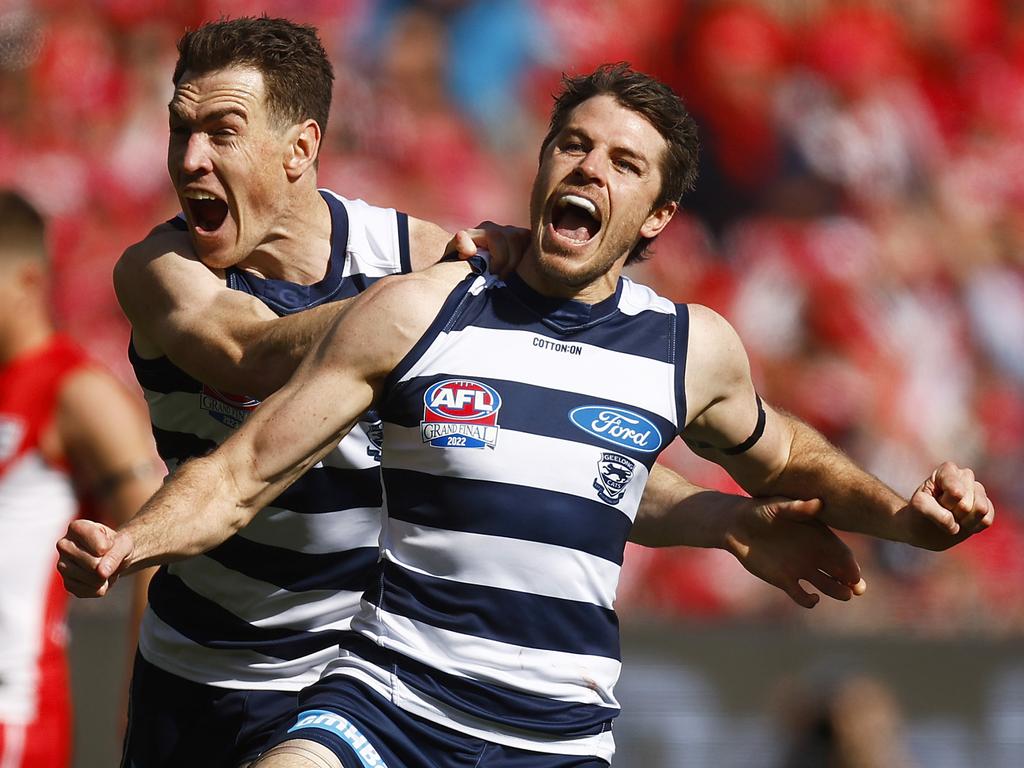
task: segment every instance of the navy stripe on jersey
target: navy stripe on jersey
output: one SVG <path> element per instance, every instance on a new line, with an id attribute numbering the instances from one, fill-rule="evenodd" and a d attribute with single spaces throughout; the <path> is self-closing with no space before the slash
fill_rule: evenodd
<path id="1" fill-rule="evenodd" d="M 404 275 L 413 272 L 411 261 L 408 214 L 401 212 L 396 212 L 397 216 L 397 226 L 399 241 L 399 252 L 401 271 Z"/>
<path id="2" fill-rule="evenodd" d="M 365 600 L 387 611 L 437 628 L 505 643 L 561 652 L 619 658 L 618 622 L 614 611 L 593 604 L 487 586 L 476 585 L 414 573 L 392 562 L 384 561 L 383 576 L 364 595 Z"/>
<path id="3" fill-rule="evenodd" d="M 651 441 L 646 451 L 636 450 L 618 441 L 606 441 L 575 425 L 568 416 L 575 407 L 594 406 L 622 408 L 622 404 L 617 401 L 510 381 L 483 377 L 473 377 L 474 380 L 491 386 L 500 394 L 502 402 L 499 421 L 501 428 L 542 436 L 585 443 L 607 449 L 613 444 L 616 451 L 629 454 L 650 469 L 654 464 L 658 449 L 662 449 L 676 438 L 676 427 L 669 420 L 636 406 L 630 409 L 655 424 L 661 436 L 660 445 Z M 398 385 L 389 393 L 387 403 L 379 410 L 387 422 L 406 427 L 417 427 L 424 418 L 424 394 L 433 384 L 452 377 L 444 374 L 407 380 Z"/>
<path id="4" fill-rule="evenodd" d="M 129 360 L 134 370 L 137 380 L 142 388 L 150 391 L 165 394 L 180 392 L 201 392 L 203 386 L 200 382 L 176 366 L 166 357 L 161 357 L 149 359 L 140 357 L 133 344 L 130 340 L 128 351 Z"/>
<path id="5" fill-rule="evenodd" d="M 676 366 L 675 391 L 678 395 L 677 400 L 677 423 L 680 433 L 686 427 L 687 407 L 685 381 L 686 361 L 688 357 L 688 349 L 690 318 L 688 304 L 676 304 L 676 311 L 677 315 L 676 328 L 677 335 L 675 342 L 676 346 L 673 358 L 684 363 Z"/>
<path id="6" fill-rule="evenodd" d="M 601 347 L 605 350 L 664 361 L 677 347 L 676 316 L 657 311 L 647 311 L 638 316 L 625 315 L 616 311 L 606 315 L 588 325 L 568 332 L 553 328 L 548 317 L 541 316 L 520 298 L 509 286 L 502 289 L 495 289 L 492 301 L 480 307 L 478 312 L 466 313 L 456 319 L 450 330 L 461 330 L 471 325 L 479 328 L 506 330 L 512 328 L 518 332 L 527 332 L 565 344 L 571 344 L 577 332 L 587 330 L 585 344 Z M 578 302 L 565 302 L 575 307 Z M 685 345 L 681 351 L 685 354 Z"/>
<path id="7" fill-rule="evenodd" d="M 405 656 L 380 647 L 363 636 L 345 633 L 341 646 L 377 666 L 394 671 L 402 682 L 437 701 L 485 721 L 500 722 L 502 726 L 567 738 L 574 738 L 596 734 L 606 730 L 619 709 L 587 704 L 560 701 L 444 673 Z M 316 684 L 321 691 L 332 683 L 328 676 Z"/>
<path id="8" fill-rule="evenodd" d="M 622 282 L 618 282 L 612 295 L 594 304 L 590 304 L 576 300 L 542 295 L 534 290 L 517 274 L 513 273 L 505 281 L 505 289 L 500 293 L 514 297 L 516 303 L 527 310 L 532 317 L 541 317 L 548 326 L 563 336 L 577 331 L 588 330 L 613 318 L 620 312 L 618 307 L 622 293 Z"/>
<path id="9" fill-rule="evenodd" d="M 386 468 L 382 471 L 388 490 L 389 518 L 412 524 L 478 534 L 504 537 L 560 546 L 583 552 L 622 565 L 625 544 L 631 525 L 630 519 L 617 509 L 598 501 L 565 496 L 551 491 L 486 481 L 432 475 L 406 470 Z M 513 516 L 484 514 L 486 510 L 500 508 L 511 495 L 516 498 L 517 514 Z M 443 520 L 438 521 L 438 510 L 443 510 Z"/>
<path id="10" fill-rule="evenodd" d="M 309 471 L 268 505 L 274 507 L 310 514 L 333 512 L 338 510 L 368 507 L 381 507 L 383 502 L 379 471 L 376 467 L 359 470 L 331 467 L 318 467 Z"/>
<path id="11" fill-rule="evenodd" d="M 204 456 L 213 451 L 217 446 L 215 442 L 187 433 L 163 430 L 155 426 L 151 426 L 152 431 L 160 458 L 165 462 L 174 461 L 179 463 L 194 457 Z"/>
<path id="12" fill-rule="evenodd" d="M 335 590 L 360 591 L 366 588 L 378 558 L 378 550 L 375 546 L 328 553 L 301 553 L 251 541 L 236 534 L 209 552 L 206 556 L 233 571 L 293 592 L 309 590 Z"/>
<path id="13" fill-rule="evenodd" d="M 310 632 L 286 628 L 262 628 L 246 622 L 220 606 L 189 589 L 180 579 L 161 568 L 151 582 L 149 589 L 149 605 L 160 619 L 192 641 L 210 648 L 226 650 L 250 650 L 267 656 L 285 660 L 298 659 L 337 644 L 345 632 L 341 630 L 329 630 Z"/>

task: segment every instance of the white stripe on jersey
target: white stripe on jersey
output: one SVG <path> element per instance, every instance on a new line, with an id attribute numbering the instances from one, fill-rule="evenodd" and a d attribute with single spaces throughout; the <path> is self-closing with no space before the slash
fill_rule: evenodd
<path id="1" fill-rule="evenodd" d="M 617 680 L 622 662 L 607 657 L 539 649 L 478 637 L 436 627 L 364 603 L 360 612 L 353 620 L 352 627 L 382 646 L 452 675 L 519 690 L 561 701 L 614 708 L 619 707 L 613 695 L 613 686 L 602 686 L 598 681 Z M 378 669 L 378 673 L 390 677 L 390 671 L 381 669 L 353 655 L 344 655 L 328 666 L 325 675 L 337 673 L 349 666 Z M 371 610 L 389 627 L 386 636 L 375 636 L 373 631 L 365 631 L 364 619 Z M 545 676 L 536 675 L 539 668 L 545 669 Z"/>
<path id="2" fill-rule="evenodd" d="M 140 630 L 139 651 L 147 661 L 172 674 L 198 683 L 233 689 L 298 691 L 316 681 L 327 663 L 337 657 L 337 646 L 331 646 L 308 656 L 287 660 L 268 656 L 249 650 L 209 648 L 194 642 L 165 623 L 151 611 L 146 611 Z M 241 677 L 230 674 L 242 670 Z"/>
<path id="3" fill-rule="evenodd" d="M 154 427 L 171 432 L 181 432 L 201 438 L 219 443 L 234 433 L 235 429 L 215 418 L 200 406 L 200 397 L 199 393 L 177 392 L 167 394 L 143 389 L 143 393 L 149 408 L 151 422 Z"/>
<path id="4" fill-rule="evenodd" d="M 674 405 L 673 393 L 666 391 L 666 362 L 610 350 L 572 340 L 583 352 L 579 355 L 559 355 L 545 357 L 543 365 L 524 365 L 524 357 L 535 353 L 533 341 L 539 334 L 530 331 L 500 330 L 471 326 L 462 330 L 440 334 L 400 381 L 442 373 L 446 375 L 499 379 L 561 390 L 567 381 L 574 381 L 574 390 L 583 395 L 623 402 L 635 401 L 653 405 L 650 410 L 675 424 L 677 417 L 675 411 L 666 409 L 666 405 Z M 629 370 L 629 376 L 617 377 L 608 374 L 620 370 Z M 667 385 L 673 385 L 669 376 Z"/>
<path id="5" fill-rule="evenodd" d="M 497 437 L 503 456 L 486 449 L 473 450 L 424 448 L 419 427 L 405 428 L 388 423 L 385 427 L 385 443 L 384 468 L 412 470 L 433 475 L 491 481 L 558 492 L 592 500 L 598 500 L 593 484 L 598 472 L 593 446 L 568 440 L 547 437 L 501 428 Z M 617 508 L 632 520 L 635 516 L 649 472 L 643 464 L 635 462 L 633 479 L 625 488 Z M 529 456 L 558 456 L 557 461 L 539 463 L 529 461 Z M 521 462 L 509 457 L 524 457 Z"/>
<path id="6" fill-rule="evenodd" d="M 412 571 L 452 581 L 590 603 L 611 609 L 614 601 L 614 590 L 618 577 L 619 565 L 574 549 L 519 539 L 439 529 L 392 520 L 389 525 L 390 540 L 384 557 Z M 535 568 L 535 562 L 546 562 L 545 570 Z"/>
<path id="7" fill-rule="evenodd" d="M 617 307 L 620 312 L 630 316 L 634 316 L 646 311 L 653 311 L 668 314 L 676 314 L 676 308 L 672 301 L 660 296 L 647 286 L 636 283 L 626 277 L 622 277 L 622 289 Z"/>
<path id="8" fill-rule="evenodd" d="M 322 193 L 330 195 L 344 204 L 349 216 L 349 239 L 346 247 L 348 256 L 343 272 L 344 278 L 356 274 L 377 278 L 395 274 L 400 247 L 397 228 L 395 224 L 396 209 L 372 206 L 360 199 L 347 199 L 329 190 L 321 189 Z"/>
<path id="9" fill-rule="evenodd" d="M 168 572 L 177 577 L 195 593 L 219 605 L 234 615 L 255 626 L 264 627 L 286 627 L 297 630 L 313 631 L 340 627 L 347 630 L 348 623 L 359 604 L 361 592 L 337 590 L 308 590 L 300 592 L 290 592 L 275 585 L 249 577 L 225 567 L 208 557 L 198 556 L 169 565 Z"/>
<path id="10" fill-rule="evenodd" d="M 357 508 L 311 514 L 298 513 L 273 507 L 266 507 L 237 534 L 249 541 L 309 554 L 321 554 L 344 551 L 358 548 L 378 546 L 381 527 L 381 508 Z"/>

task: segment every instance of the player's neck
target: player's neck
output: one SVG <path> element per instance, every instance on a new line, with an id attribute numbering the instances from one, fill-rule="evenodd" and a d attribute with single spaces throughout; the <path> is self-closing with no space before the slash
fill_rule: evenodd
<path id="1" fill-rule="evenodd" d="M 551 298 L 574 300 L 586 304 L 596 304 L 610 297 L 616 292 L 622 265 L 614 265 L 607 271 L 580 285 L 570 284 L 570 277 L 558 275 L 554 268 L 544 268 L 531 250 L 524 255 L 516 271 L 520 278 L 532 289 L 541 295 Z"/>
<path id="2" fill-rule="evenodd" d="M 309 286 L 323 279 L 328 271 L 332 242 L 332 220 L 330 208 L 314 185 L 299 191 L 282 202 L 274 225 L 261 245 L 237 266 L 266 278 L 286 281 Z"/>
<path id="3" fill-rule="evenodd" d="M 6 364 L 46 344 L 54 334 L 55 330 L 48 318 L 41 318 L 37 316 L 21 317 L 15 322 L 11 323 L 0 335 L 0 364 Z"/>

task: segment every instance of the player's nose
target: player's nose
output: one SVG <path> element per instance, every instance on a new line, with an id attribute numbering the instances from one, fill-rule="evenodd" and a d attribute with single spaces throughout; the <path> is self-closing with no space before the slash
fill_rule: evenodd
<path id="1" fill-rule="evenodd" d="M 576 170 L 583 177 L 589 182 L 598 184 L 603 186 L 607 178 L 608 159 L 595 147 L 581 157 Z"/>
<path id="2" fill-rule="evenodd" d="M 181 169 L 189 174 L 196 174 L 212 170 L 209 148 L 209 143 L 204 135 L 200 133 L 193 133 L 188 140 L 181 159 Z"/>

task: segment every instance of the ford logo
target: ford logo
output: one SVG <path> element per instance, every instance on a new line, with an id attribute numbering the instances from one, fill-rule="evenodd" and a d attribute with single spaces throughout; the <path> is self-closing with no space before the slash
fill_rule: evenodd
<path id="1" fill-rule="evenodd" d="M 573 409 L 569 414 L 570 420 L 582 430 L 600 439 L 621 447 L 647 453 L 656 451 L 661 446 L 662 438 L 656 426 L 644 417 L 624 409 L 608 406 L 584 406 Z"/>

